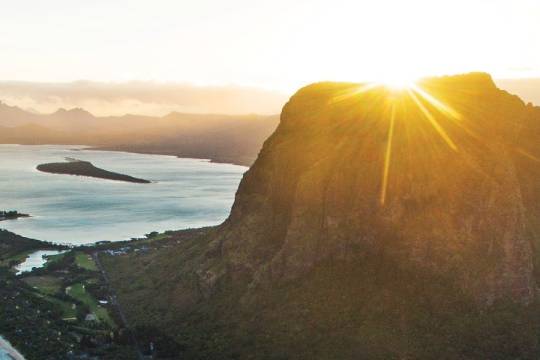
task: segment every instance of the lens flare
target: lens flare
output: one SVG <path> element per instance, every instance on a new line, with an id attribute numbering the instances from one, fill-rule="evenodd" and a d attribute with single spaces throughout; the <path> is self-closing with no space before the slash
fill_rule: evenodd
<path id="1" fill-rule="evenodd" d="M 422 86 L 422 82 L 406 76 L 393 76 L 386 79 L 363 84 L 349 88 L 334 96 L 330 103 L 337 103 L 347 100 L 357 99 L 360 107 L 363 96 L 374 98 L 385 103 L 388 108 L 385 116 L 388 121 L 388 126 L 384 151 L 381 178 L 379 200 L 380 205 L 384 206 L 388 199 L 388 190 L 391 173 L 392 158 L 395 146 L 394 141 L 404 134 L 397 133 L 396 127 L 398 122 L 405 117 L 409 119 L 413 110 L 417 110 L 416 120 L 428 123 L 433 130 L 435 136 L 442 140 L 445 145 L 454 152 L 459 152 L 458 146 L 447 130 L 450 125 L 463 130 L 472 136 L 476 135 L 468 127 L 461 114 L 442 98 L 436 94 Z M 409 121 L 406 126 L 416 126 L 421 123 L 414 121 Z M 403 131 L 402 125 L 399 131 Z"/>

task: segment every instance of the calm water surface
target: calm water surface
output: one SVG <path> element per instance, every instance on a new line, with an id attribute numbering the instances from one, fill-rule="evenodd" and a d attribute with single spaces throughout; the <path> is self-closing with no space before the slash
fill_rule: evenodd
<path id="1" fill-rule="evenodd" d="M 0 222 L 0 227 L 27 237 L 59 243 L 82 244 L 105 240 L 116 241 L 141 236 L 148 232 L 197 227 L 219 224 L 227 217 L 234 199 L 234 195 L 246 167 L 226 164 L 218 164 L 196 159 L 181 159 L 170 156 L 135 154 L 118 152 L 88 151 L 72 146 L 42 146 L 0 145 L 0 210 L 12 209 L 32 215 L 32 217 Z M 97 167 L 153 181 L 153 184 L 137 184 L 75 176 L 42 173 L 36 170 L 36 166 L 43 163 L 64 161 L 65 156 L 90 161 Z"/>
<path id="2" fill-rule="evenodd" d="M 59 254 L 64 251 L 46 250 L 40 250 L 32 253 L 21 263 L 15 267 L 17 275 L 21 274 L 25 272 L 30 272 L 34 268 L 40 268 L 44 266 L 47 261 L 46 257 Z"/>

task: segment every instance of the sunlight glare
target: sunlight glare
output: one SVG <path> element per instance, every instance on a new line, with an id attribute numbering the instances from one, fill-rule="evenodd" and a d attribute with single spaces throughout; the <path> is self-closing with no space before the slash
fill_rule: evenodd
<path id="1" fill-rule="evenodd" d="M 396 105 L 392 104 L 390 120 L 388 133 L 383 171 L 381 190 L 380 197 L 380 204 L 385 205 L 388 183 L 388 179 L 390 163 L 391 159 L 392 147 L 392 143 L 394 131 L 394 126 L 396 114 Z"/>
<path id="2" fill-rule="evenodd" d="M 417 78 L 408 74 L 404 72 L 405 73 L 394 73 L 384 77 L 376 81 L 381 85 L 391 90 L 396 91 L 400 91 L 407 90 L 415 86 Z"/>
<path id="3" fill-rule="evenodd" d="M 458 148 L 446 132 L 433 115 L 422 103 L 415 94 L 414 92 L 409 90 L 409 94 L 418 107 L 436 131 L 448 145 L 453 151 L 458 151 Z"/>

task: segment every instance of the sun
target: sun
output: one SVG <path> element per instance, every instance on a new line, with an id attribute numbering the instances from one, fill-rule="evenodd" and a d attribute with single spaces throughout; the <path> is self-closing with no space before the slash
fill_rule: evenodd
<path id="1" fill-rule="evenodd" d="M 384 151 L 384 165 L 382 171 L 379 204 L 384 207 L 387 196 L 388 180 L 391 175 L 390 164 L 392 160 L 393 140 L 396 130 L 395 124 L 406 111 L 405 106 L 412 106 L 418 110 L 417 116 L 427 122 L 450 149 L 456 152 L 460 151 L 456 143 L 446 128 L 446 124 L 441 122 L 441 118 L 447 120 L 453 124 L 470 133 L 472 132 L 462 123 L 463 117 L 457 110 L 424 87 L 427 77 L 412 77 L 408 72 L 403 72 L 404 75 L 397 75 L 387 72 L 384 77 L 372 81 L 361 83 L 337 94 L 331 99 L 331 103 L 338 103 L 353 98 L 359 99 L 367 93 L 372 93 L 380 97 L 387 107 L 388 125 L 387 141 Z M 382 87 L 388 91 L 380 91 Z"/>
<path id="2" fill-rule="evenodd" d="M 378 81 L 378 83 L 392 90 L 398 91 L 412 89 L 415 85 L 417 79 L 411 76 L 403 75 L 395 75 L 396 74 L 383 78 Z"/>

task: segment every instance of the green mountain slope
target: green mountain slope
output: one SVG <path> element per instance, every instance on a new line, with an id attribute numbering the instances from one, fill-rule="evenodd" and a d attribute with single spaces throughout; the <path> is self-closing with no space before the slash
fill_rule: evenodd
<path id="1" fill-rule="evenodd" d="M 104 259 L 130 319 L 139 326 L 153 326 L 173 336 L 180 346 L 182 358 L 300 359 L 507 358 L 538 358 L 539 312 L 536 296 L 540 208 L 540 110 L 497 88 L 487 73 L 422 80 L 415 89 L 399 90 L 357 84 L 323 83 L 302 88 L 283 109 L 280 125 L 264 145 L 259 157 L 241 182 L 230 217 L 221 226 L 195 235 L 176 234 L 166 248 L 156 248 L 146 254 Z"/>

